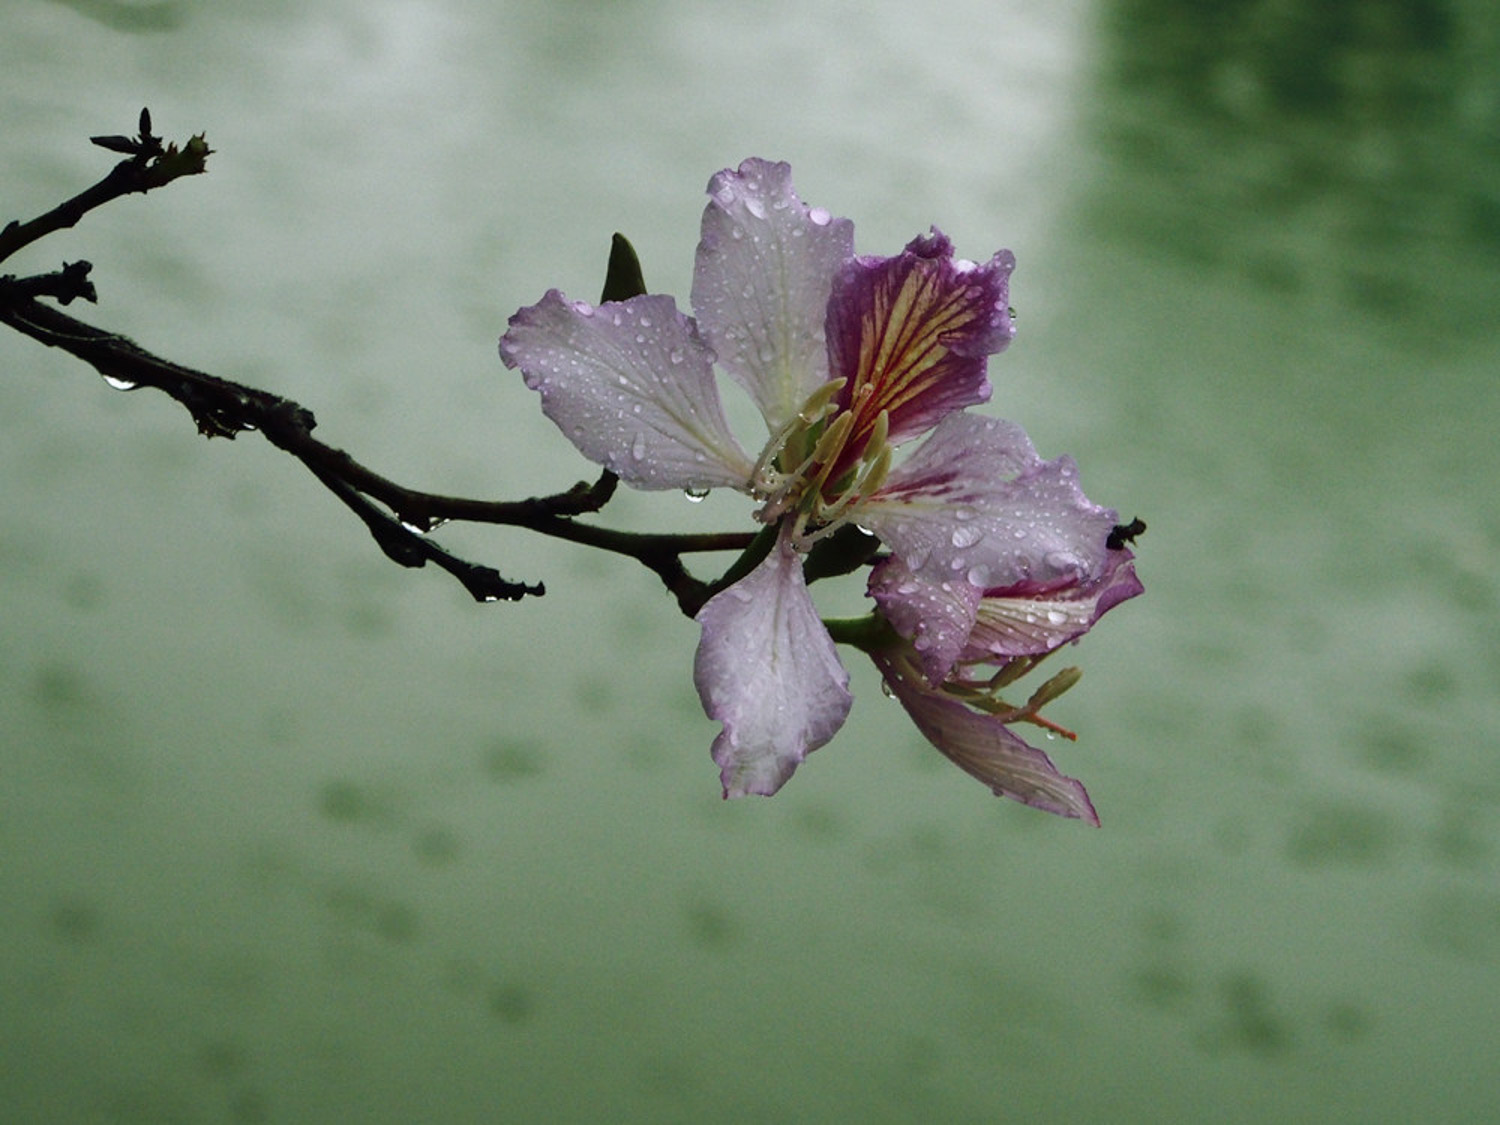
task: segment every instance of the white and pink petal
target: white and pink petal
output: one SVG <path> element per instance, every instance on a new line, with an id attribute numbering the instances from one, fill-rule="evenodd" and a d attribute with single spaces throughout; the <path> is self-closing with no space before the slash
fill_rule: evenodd
<path id="1" fill-rule="evenodd" d="M 791 419 L 811 393 L 829 379 L 824 324 L 834 274 L 853 257 L 853 223 L 805 205 L 793 190 L 790 165 L 752 159 L 715 175 L 708 185 L 710 200 L 703 217 L 691 298 L 700 330 L 726 373 L 747 389 L 773 432 Z"/>
<path id="2" fill-rule="evenodd" d="M 670 296 L 650 295 L 595 306 L 569 300 L 553 289 L 536 305 L 521 309 L 511 319 L 499 346 L 504 363 L 521 371 L 527 386 L 540 393 L 544 412 L 587 458 L 615 472 L 623 481 L 642 489 L 746 488 L 754 466 L 727 426 L 712 368 L 712 357 L 691 320 L 681 314 Z"/>
<path id="3" fill-rule="evenodd" d="M 842 727 L 852 704 L 847 674 L 813 604 L 802 575 L 802 562 L 784 534 L 764 560 L 739 582 L 716 595 L 696 615 L 703 631 L 695 659 L 694 678 L 706 714 L 724 724 L 712 747 L 726 797 L 774 794 L 810 752 L 825 744 Z"/>
<path id="4" fill-rule="evenodd" d="M 1057 815 L 1080 819 L 1097 827 L 1100 821 L 1082 783 L 1061 773 L 1045 753 L 1022 740 L 995 716 L 971 710 L 955 697 L 928 685 L 911 653 L 900 650 L 874 654 L 874 659 L 893 695 L 901 702 L 924 737 L 951 761 L 999 795 Z"/>
<path id="5" fill-rule="evenodd" d="M 965 649 L 974 626 L 982 595 L 979 588 L 962 579 L 936 583 L 917 578 L 898 556 L 889 556 L 872 570 L 867 589 L 879 607 L 881 614 L 901 636 L 910 641 L 929 683 L 940 684 Z"/>
<path id="6" fill-rule="evenodd" d="M 917 577 L 936 583 L 960 579 L 984 589 L 1027 582 L 1094 581 L 1103 574 L 1116 513 L 1089 502 L 1079 487 L 1075 462 L 1067 456 L 1043 462 L 1018 424 L 961 412 L 945 418 L 922 445 L 892 471 L 880 490 L 856 503 L 852 518 L 880 537 Z"/>
<path id="7" fill-rule="evenodd" d="M 1064 582 L 1038 588 L 1029 582 L 1010 588 L 986 591 L 979 602 L 975 623 L 961 657 L 967 662 L 1047 653 L 1084 635 L 1109 608 L 1143 592 L 1128 551 L 1111 551 L 1104 576 L 1092 583 Z"/>

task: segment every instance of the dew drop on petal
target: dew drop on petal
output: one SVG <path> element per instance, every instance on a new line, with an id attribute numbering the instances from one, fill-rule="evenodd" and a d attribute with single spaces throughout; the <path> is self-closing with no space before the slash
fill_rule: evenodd
<path id="1" fill-rule="evenodd" d="M 831 220 L 831 214 L 826 210 L 819 207 L 814 207 L 809 210 L 808 217 L 811 222 L 819 226 L 826 226 Z"/>
<path id="2" fill-rule="evenodd" d="M 120 391 L 130 391 L 138 388 L 139 384 L 133 381 L 106 374 L 102 376 L 104 381 L 110 388 Z"/>
<path id="3" fill-rule="evenodd" d="M 962 526 L 956 527 L 951 534 L 951 541 L 953 546 L 960 549 L 973 546 L 983 538 L 982 528 L 969 524 Z"/>
<path id="4" fill-rule="evenodd" d="M 1047 553 L 1044 557 L 1045 563 L 1057 571 L 1062 572 L 1081 569 L 1081 563 L 1077 556 L 1067 551 L 1054 551 Z"/>
<path id="5" fill-rule="evenodd" d="M 989 588 L 991 575 L 989 567 L 980 564 L 969 569 L 967 573 L 967 579 L 970 584 L 980 589 Z"/>
<path id="6" fill-rule="evenodd" d="M 687 500 L 694 503 L 698 503 L 704 500 L 708 495 L 711 489 L 705 488 L 698 489 L 694 488 L 689 488 L 684 490 L 684 495 Z"/>
<path id="7" fill-rule="evenodd" d="M 638 433 L 635 437 L 630 450 L 632 457 L 637 460 L 643 459 L 646 452 L 646 440 L 644 434 Z"/>

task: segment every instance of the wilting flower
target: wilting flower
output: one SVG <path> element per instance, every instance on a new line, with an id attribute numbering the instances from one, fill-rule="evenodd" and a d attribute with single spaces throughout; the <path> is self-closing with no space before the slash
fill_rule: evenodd
<path id="1" fill-rule="evenodd" d="M 759 565 L 702 606 L 695 679 L 706 712 L 724 725 L 713 746 L 726 796 L 775 793 L 808 754 L 836 734 L 850 710 L 849 680 L 808 592 L 801 560 L 812 545 L 851 521 L 878 537 L 902 569 L 899 589 L 882 585 L 882 610 L 906 638 L 929 689 L 938 691 L 973 637 L 983 644 L 985 591 L 1087 590 L 1106 584 L 1120 553 L 1106 546 L 1116 515 L 1083 497 L 1071 458 L 1041 461 L 1020 426 L 962 412 L 988 399 L 987 356 L 1003 349 L 1013 334 L 1007 299 L 1013 256 L 1002 250 L 983 265 L 954 258 L 951 242 L 935 229 L 892 257 L 855 256 L 852 223 L 803 204 L 792 188 L 789 165 L 749 160 L 710 179 L 688 317 L 669 296 L 645 295 L 594 307 L 552 291 L 511 318 L 499 352 L 542 397 L 543 410 L 583 454 L 638 488 L 696 491 L 729 486 L 757 500 L 757 520 L 778 530 Z M 764 417 L 768 437 L 752 457 L 731 434 L 720 402 L 715 363 L 748 393 Z M 927 440 L 897 465 L 892 450 L 925 433 Z M 919 726 L 928 721 L 924 704 L 907 704 Z"/>

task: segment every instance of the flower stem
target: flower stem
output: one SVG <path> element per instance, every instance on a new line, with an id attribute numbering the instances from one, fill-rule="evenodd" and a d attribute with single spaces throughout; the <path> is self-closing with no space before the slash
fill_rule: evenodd
<path id="1" fill-rule="evenodd" d="M 848 644 L 870 654 L 889 647 L 899 642 L 900 638 L 885 618 L 875 612 L 861 617 L 847 618 L 824 618 L 823 623 L 833 640 L 838 643 Z"/>

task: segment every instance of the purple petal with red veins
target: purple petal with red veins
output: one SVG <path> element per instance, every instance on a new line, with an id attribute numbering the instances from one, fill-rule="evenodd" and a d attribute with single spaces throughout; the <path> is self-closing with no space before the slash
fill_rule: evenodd
<path id="1" fill-rule="evenodd" d="M 990 398 L 985 357 L 1003 349 L 1014 334 L 1008 310 L 1008 281 L 1015 260 L 1008 251 L 1000 251 L 986 266 L 952 259 L 952 243 L 934 228 L 932 235 L 915 239 L 895 258 L 855 258 L 838 275 L 828 307 L 827 330 L 831 375 L 848 379 L 836 400 L 856 417 L 848 448 L 857 456 L 882 410 L 889 412 L 889 438 L 894 444 L 930 429 L 947 414 Z"/>
<path id="2" fill-rule="evenodd" d="M 696 616 L 703 631 L 695 661 L 694 678 L 706 713 L 724 724 L 712 747 L 713 758 L 720 767 L 725 797 L 774 794 L 810 752 L 828 742 L 844 723 L 852 703 L 846 672 L 812 602 L 802 575 L 802 560 L 785 537 L 751 573 L 707 602 Z"/>
<path id="3" fill-rule="evenodd" d="M 714 175 L 709 184 L 710 200 L 703 217 L 692 291 L 692 304 L 700 329 L 724 370 L 749 391 L 773 432 L 790 419 L 829 377 L 824 322 L 834 274 L 853 257 L 853 224 L 803 203 L 793 189 L 789 164 L 753 159 Z"/>
<path id="4" fill-rule="evenodd" d="M 521 370 L 527 386 L 541 394 L 544 412 L 587 458 L 615 472 L 623 481 L 643 489 L 702 489 L 724 486 L 745 490 L 754 465 L 727 427 L 711 366 L 711 356 L 690 320 L 679 313 L 671 296 L 647 295 L 593 307 L 550 290 L 539 303 L 516 312 L 498 346 L 505 364 Z"/>
<path id="5" fill-rule="evenodd" d="M 980 600 L 974 625 L 961 657 L 966 661 L 1047 653 L 1085 634 L 1109 608 L 1143 592 L 1128 551 L 1111 551 L 1104 577 L 1088 585 L 1075 582 L 1056 584 L 1052 590 L 1034 590 L 1029 583 L 1006 590 L 989 590 Z"/>
<path id="6" fill-rule="evenodd" d="M 894 696 L 901 702 L 924 737 L 956 765 L 991 788 L 994 793 L 1061 816 L 1078 818 L 1098 827 L 1099 819 L 1082 783 L 1061 773 L 1046 754 L 1023 741 L 994 716 L 974 711 L 954 697 L 927 685 L 911 653 L 900 651 L 876 653 L 874 658 Z"/>
<path id="7" fill-rule="evenodd" d="M 1106 542 L 1117 515 L 1088 501 L 1077 484 L 1076 465 L 1069 456 L 1042 462 L 1024 431 L 1014 423 L 963 413 L 947 417 L 909 458 L 892 471 L 879 492 L 856 503 L 851 516 L 881 538 L 917 577 L 936 583 L 961 579 L 985 589 L 1027 582 L 1051 583 L 1058 579 L 1093 582 L 1103 575 L 1108 553 Z"/>

